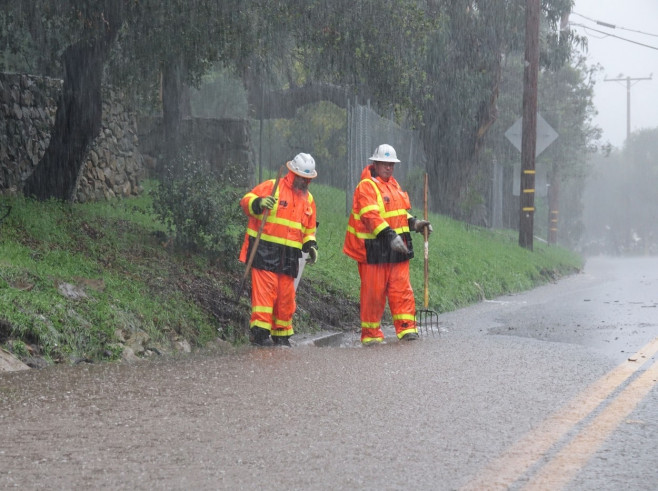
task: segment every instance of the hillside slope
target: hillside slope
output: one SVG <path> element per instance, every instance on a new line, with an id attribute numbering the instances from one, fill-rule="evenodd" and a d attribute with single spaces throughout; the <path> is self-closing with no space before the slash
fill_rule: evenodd
<path id="1" fill-rule="evenodd" d="M 12 210 L 0 226 L 0 345 L 32 367 L 42 367 L 54 363 L 72 363 L 125 359 L 188 351 L 222 343 L 228 350 L 245 344 L 250 309 L 248 284 L 238 302 L 236 294 L 245 266 L 235 260 L 229 268 L 221 267 L 206 255 L 175 249 L 162 224 L 155 220 L 148 191 L 140 197 L 103 203 L 82 204 L 40 203 L 20 198 L 1 198 L 0 205 Z M 440 313 L 503 294 L 526 290 L 581 269 L 582 258 L 560 248 L 538 243 L 533 253 L 517 246 L 515 232 L 497 232 L 470 226 L 436 215 L 429 216 L 435 230 L 429 240 L 430 308 Z M 293 322 L 299 333 L 325 329 L 358 329 L 359 322 L 357 265 L 341 252 L 346 223 L 344 191 L 316 185 L 311 189 L 318 204 L 319 264 L 306 268 L 298 290 L 298 309 Z M 415 236 L 416 258 L 412 260 L 412 281 L 419 309 L 423 301 L 423 277 L 422 236 Z"/>

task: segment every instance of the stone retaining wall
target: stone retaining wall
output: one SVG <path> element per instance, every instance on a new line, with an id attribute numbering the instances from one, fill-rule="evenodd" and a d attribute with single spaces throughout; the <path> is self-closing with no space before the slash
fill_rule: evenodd
<path id="1" fill-rule="evenodd" d="M 138 118 L 126 105 L 120 91 L 104 87 L 102 128 L 99 135 L 92 143 L 79 177 L 75 195 L 75 201 L 83 202 L 135 195 L 140 192 L 140 181 L 154 170 L 163 147 L 161 118 Z M 58 98 L 63 86 L 62 80 L 21 74 L 0 74 L 0 193 L 17 193 L 22 190 L 23 184 L 43 155 L 49 143 L 51 129 L 54 122 Z M 214 169 L 221 170 L 229 162 L 241 171 L 232 179 L 236 184 L 247 186 L 249 177 L 253 175 L 254 162 L 249 120 L 189 118 L 181 122 L 182 140 L 197 158 L 208 160 Z"/>
<path id="2" fill-rule="evenodd" d="M 19 74 L 0 74 L 0 192 L 20 192 L 23 184 L 43 155 L 49 143 L 51 129 L 54 122 L 58 98 L 63 86 L 62 80 Z M 81 202 L 138 194 L 140 189 L 139 182 L 143 175 L 143 158 L 138 148 L 136 116 L 124 106 L 122 93 L 106 87 L 103 93 L 103 116 L 101 133 L 91 144 L 84 166 L 79 177 L 75 200 Z"/>

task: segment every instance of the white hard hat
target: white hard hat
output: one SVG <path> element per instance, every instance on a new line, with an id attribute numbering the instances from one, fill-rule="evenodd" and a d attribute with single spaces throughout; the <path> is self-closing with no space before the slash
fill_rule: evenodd
<path id="1" fill-rule="evenodd" d="M 287 162 L 287 168 L 295 174 L 302 177 L 307 178 L 313 178 L 317 177 L 317 173 L 315 169 L 315 161 L 313 157 L 309 154 L 305 153 L 300 153 L 295 156 L 293 160 Z"/>
<path id="2" fill-rule="evenodd" d="M 378 146 L 373 154 L 369 159 L 373 161 L 388 162 L 393 162 L 397 163 L 401 161 L 397 159 L 397 158 L 395 149 L 390 145 L 386 144 L 383 144 Z"/>

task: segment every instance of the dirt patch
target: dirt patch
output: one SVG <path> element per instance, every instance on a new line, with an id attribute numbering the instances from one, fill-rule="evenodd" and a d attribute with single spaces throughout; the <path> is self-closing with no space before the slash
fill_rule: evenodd
<path id="1" fill-rule="evenodd" d="M 249 281 L 245 286 L 238 300 L 237 293 L 243 276 L 236 273 L 231 274 L 224 271 L 210 270 L 201 275 L 197 272 L 178 273 L 174 276 L 168 276 L 169 282 L 166 288 L 175 288 L 185 293 L 187 297 L 211 315 L 217 321 L 219 330 L 229 340 L 236 335 L 247 336 L 251 307 L 250 301 L 251 293 Z M 295 329 L 298 333 L 321 330 L 350 330 L 359 325 L 359 302 L 351 301 L 321 285 L 315 286 L 309 282 L 302 280 L 297 291 L 297 310 L 294 321 Z"/>
<path id="2" fill-rule="evenodd" d="M 316 324 L 318 328 L 329 330 L 351 330 L 360 325 L 360 316 L 359 303 L 348 299 L 331 290 L 320 291 L 320 288 L 326 288 L 326 285 L 319 285 L 316 289 L 308 282 L 302 279 L 297 292 L 298 313 L 302 313 L 307 312 L 312 324 Z"/>
<path id="3" fill-rule="evenodd" d="M 229 276 L 226 280 L 226 273 L 222 273 L 225 281 L 221 282 L 217 277 L 220 273 L 210 272 L 204 277 L 191 274 L 177 277 L 176 287 L 186 294 L 188 298 L 207 312 L 217 321 L 219 329 L 235 329 L 246 335 L 250 312 L 249 293 L 246 289 L 238 300 L 237 296 L 237 286 L 234 292 L 228 286 L 231 282 L 238 286 L 240 281 L 237 277 Z"/>

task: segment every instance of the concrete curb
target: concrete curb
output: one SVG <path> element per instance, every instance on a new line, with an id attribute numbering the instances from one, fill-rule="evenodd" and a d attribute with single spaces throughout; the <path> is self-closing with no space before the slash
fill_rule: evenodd
<path id="1" fill-rule="evenodd" d="M 336 347 L 340 346 L 343 340 L 344 332 L 322 332 L 316 334 L 300 336 L 299 340 L 294 337 L 292 339 L 295 345 L 300 346 L 330 347 Z"/>

